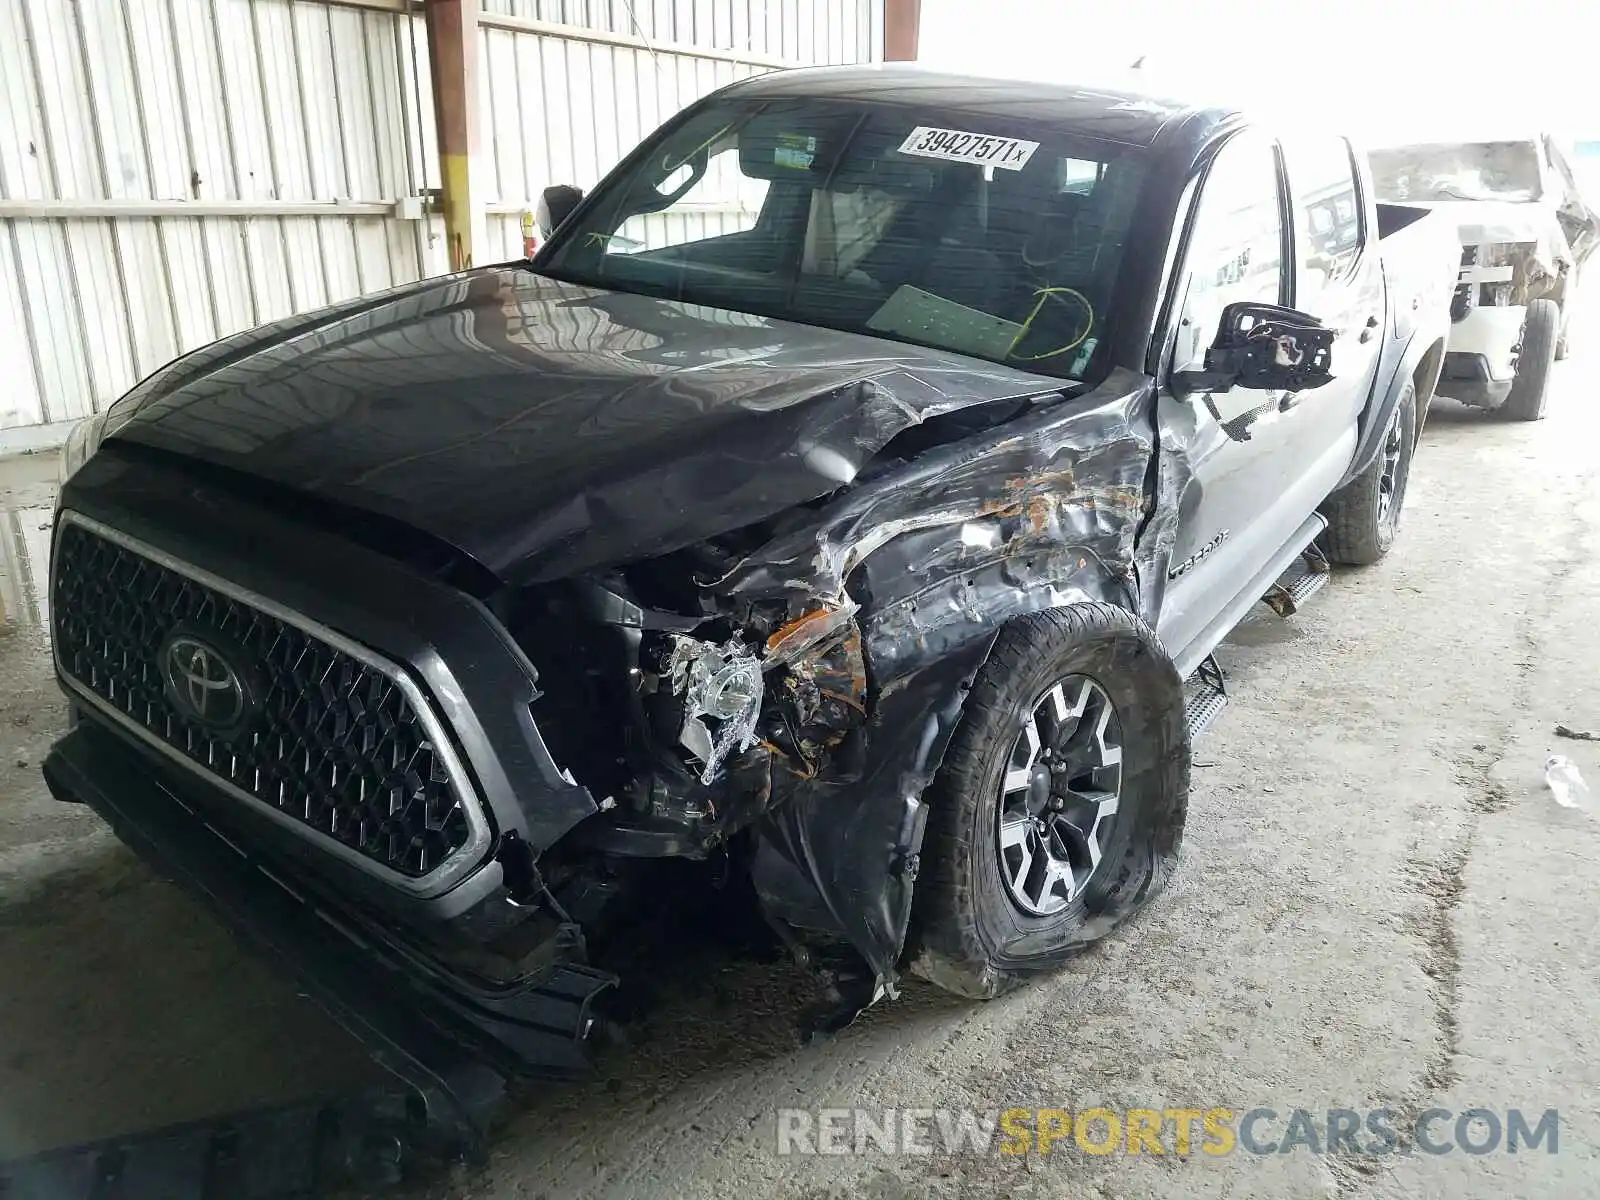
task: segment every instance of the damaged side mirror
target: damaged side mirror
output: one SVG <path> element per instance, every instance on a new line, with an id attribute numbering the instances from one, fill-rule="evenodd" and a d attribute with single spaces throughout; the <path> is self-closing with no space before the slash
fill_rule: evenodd
<path id="1" fill-rule="evenodd" d="M 1337 332 L 1310 315 L 1291 309 L 1262 303 L 1242 302 L 1225 306 L 1215 340 L 1206 352 L 1203 370 L 1176 372 L 1173 377 L 1173 391 L 1181 396 L 1236 387 L 1255 390 L 1303 391 L 1320 387 L 1331 381 L 1331 347 Z"/>

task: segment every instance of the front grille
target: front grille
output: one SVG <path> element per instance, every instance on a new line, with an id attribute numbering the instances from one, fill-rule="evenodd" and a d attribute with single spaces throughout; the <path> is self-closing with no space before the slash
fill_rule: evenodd
<path id="1" fill-rule="evenodd" d="M 475 829 L 451 770 L 454 759 L 437 744 L 409 691 L 387 673 L 308 632 L 69 520 L 60 524 L 55 559 L 53 630 L 61 671 L 129 722 L 200 769 L 295 822 L 334 840 L 361 859 L 413 880 L 430 874 L 471 840 Z M 178 635 L 224 650 L 230 678 L 243 679 L 238 719 L 223 731 L 186 713 L 162 663 Z"/>

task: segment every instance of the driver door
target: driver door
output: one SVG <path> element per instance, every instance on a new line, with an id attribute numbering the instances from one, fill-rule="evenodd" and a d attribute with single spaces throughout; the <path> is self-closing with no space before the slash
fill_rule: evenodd
<path id="1" fill-rule="evenodd" d="M 1183 652 L 1291 536 L 1320 498 L 1300 496 L 1303 468 L 1316 451 L 1307 409 L 1285 393 L 1233 387 L 1178 397 L 1165 385 L 1157 402 L 1162 444 L 1180 449 L 1193 472 L 1181 495 L 1178 526 L 1157 628 L 1170 653 L 1182 661 Z M 1261 134 L 1248 130 L 1226 141 L 1206 173 L 1191 212 L 1187 254 L 1176 279 L 1169 381 L 1174 372 L 1201 369 L 1226 305 L 1244 301 L 1285 304 L 1289 296 L 1287 205 L 1277 145 Z"/>

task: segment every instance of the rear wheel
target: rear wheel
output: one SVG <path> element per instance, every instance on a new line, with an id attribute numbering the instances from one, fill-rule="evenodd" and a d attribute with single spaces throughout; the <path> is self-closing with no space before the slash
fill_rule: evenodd
<path id="1" fill-rule="evenodd" d="M 1137 617 L 1112 605 L 1086 604 L 1017 619 L 1006 627 L 968 697 L 966 714 L 929 794 L 930 811 L 908 947 L 911 969 L 945 989 L 976 999 L 998 995 L 1104 936 L 1157 894 L 1175 867 L 1187 808 L 1188 744 L 1181 679 L 1153 634 Z"/>
<path id="2" fill-rule="evenodd" d="M 1363 565 L 1374 563 L 1388 552 L 1397 534 L 1405 498 L 1415 440 L 1416 402 L 1414 385 L 1407 383 L 1386 428 L 1377 456 L 1362 473 L 1328 499 L 1321 510 L 1329 523 L 1323 539 L 1328 558 L 1342 564 Z"/>
<path id="3" fill-rule="evenodd" d="M 1546 415 L 1548 382 L 1556 356 L 1561 317 L 1560 309 L 1552 299 L 1537 299 L 1529 303 L 1525 318 L 1513 384 L 1506 400 L 1499 410 L 1507 419 L 1530 421 L 1542 419 Z"/>

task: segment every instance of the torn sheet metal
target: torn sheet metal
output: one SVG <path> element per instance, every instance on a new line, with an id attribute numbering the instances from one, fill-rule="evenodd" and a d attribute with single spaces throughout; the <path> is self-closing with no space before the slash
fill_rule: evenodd
<path id="1" fill-rule="evenodd" d="M 776 666 L 793 664 L 805 658 L 818 646 L 833 639 L 849 628 L 860 606 L 846 596 L 841 600 L 829 599 L 775 630 L 767 640 L 763 665 L 769 670 Z"/>
<path id="2" fill-rule="evenodd" d="M 830 755 L 865 723 L 868 701 L 868 683 L 861 633 L 851 614 L 831 637 L 815 642 L 774 671 L 766 734 L 770 748 L 777 751 L 777 764 L 790 773 L 806 780 L 815 777 L 828 762 Z"/>
<path id="3" fill-rule="evenodd" d="M 753 602 L 804 594 L 837 606 L 856 605 L 871 699 L 856 756 L 842 754 L 814 777 L 789 779 L 760 824 L 754 875 L 768 911 L 796 926 L 842 931 L 882 980 L 892 983 L 907 924 L 926 810 L 923 798 L 960 718 L 966 690 L 1005 621 L 1019 615 L 1088 600 L 1108 600 L 1140 611 L 1142 579 L 1161 577 L 1154 565 L 1171 549 L 1171 521 L 1145 527 L 1153 454 L 1153 388 L 1146 378 L 1117 371 L 1096 391 L 1018 417 L 986 433 L 933 449 L 863 483 L 817 513 L 816 521 L 752 553 L 712 588 L 717 594 Z"/>

